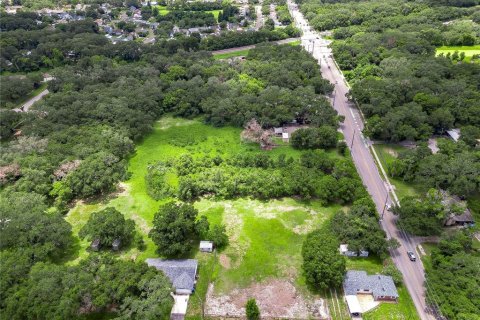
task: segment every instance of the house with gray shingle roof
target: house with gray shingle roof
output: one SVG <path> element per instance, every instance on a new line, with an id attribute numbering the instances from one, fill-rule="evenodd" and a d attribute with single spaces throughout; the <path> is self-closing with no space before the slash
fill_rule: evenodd
<path id="1" fill-rule="evenodd" d="M 382 301 L 396 302 L 399 296 L 395 285 L 393 281 L 392 277 L 378 274 L 374 275 L 369 275 L 364 271 L 359 271 L 351 270 L 347 272 L 343 283 L 345 298 L 350 313 L 353 318 L 359 317 L 362 314 L 376 307 Z"/>
<path id="2" fill-rule="evenodd" d="M 396 301 L 399 296 L 395 285 L 393 281 L 392 277 L 378 274 L 369 276 L 365 271 L 351 270 L 347 272 L 343 283 L 345 295 L 372 294 L 375 300 L 379 300 Z"/>
<path id="3" fill-rule="evenodd" d="M 146 259 L 146 263 L 150 266 L 152 266 L 159 270 L 163 271 L 170 280 L 175 290 L 175 294 L 192 294 L 195 289 L 196 278 L 198 266 L 198 261 L 194 259 L 174 260 L 166 260 L 154 258 Z"/>

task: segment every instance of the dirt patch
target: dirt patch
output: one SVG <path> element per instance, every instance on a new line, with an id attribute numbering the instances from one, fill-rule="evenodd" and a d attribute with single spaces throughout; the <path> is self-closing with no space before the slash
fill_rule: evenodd
<path id="1" fill-rule="evenodd" d="M 219 261 L 222 267 L 226 269 L 230 269 L 231 267 L 231 262 L 230 258 L 226 255 L 225 254 L 221 254 L 219 257 Z"/>
<path id="2" fill-rule="evenodd" d="M 247 288 L 233 290 L 227 295 L 215 296 L 213 284 L 210 284 L 207 294 L 205 313 L 209 316 L 216 317 L 245 317 L 245 304 L 249 298 L 255 298 L 262 314 L 262 318 L 303 319 L 328 319 L 328 313 L 324 300 L 317 297 L 313 297 L 307 300 L 289 281 L 280 279 L 272 279 L 262 283 L 254 284 Z"/>
<path id="3" fill-rule="evenodd" d="M 139 216 L 135 213 L 132 213 L 131 217 L 139 227 L 145 234 L 148 234 L 151 228 L 149 227 L 147 223 L 143 218 Z"/>
<path id="4" fill-rule="evenodd" d="M 244 223 L 243 220 L 236 210 L 233 207 L 231 202 L 226 202 L 224 205 L 224 218 L 223 218 L 226 228 L 226 232 L 229 238 L 229 244 L 228 252 L 234 254 L 236 257 L 233 262 L 232 267 L 238 267 L 240 264 L 243 257 L 251 244 L 245 239 L 240 239 Z"/>
<path id="5" fill-rule="evenodd" d="M 395 151 L 395 150 L 388 148 L 386 150 L 387 153 L 396 158 L 398 157 L 398 152 Z"/>

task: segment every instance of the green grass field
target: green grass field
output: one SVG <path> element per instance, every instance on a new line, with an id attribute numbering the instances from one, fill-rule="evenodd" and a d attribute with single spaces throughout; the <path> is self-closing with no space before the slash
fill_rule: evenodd
<path id="1" fill-rule="evenodd" d="M 154 200 L 147 194 L 145 178 L 148 165 L 161 160 L 166 160 L 187 153 L 194 156 L 203 154 L 218 155 L 225 155 L 243 153 L 262 153 L 258 145 L 241 143 L 240 138 L 241 129 L 232 127 L 216 128 L 202 124 L 199 120 L 189 120 L 166 117 L 157 122 L 152 133 L 148 136 L 136 147 L 135 154 L 130 158 L 128 170 L 130 174 L 130 179 L 120 184 L 120 190 L 116 193 L 103 198 L 86 201 L 80 201 L 71 209 L 66 218 L 68 222 L 72 224 L 74 234 L 76 235 L 92 213 L 109 206 L 114 207 L 121 212 L 128 218 L 133 219 L 136 223 L 137 228 L 144 236 L 147 248 L 143 253 L 134 248 L 124 250 L 120 254 L 126 258 L 135 258 L 144 259 L 148 257 L 156 256 L 155 247 L 147 236 L 150 229 L 154 214 L 158 210 L 159 206 L 167 200 L 159 201 Z M 301 153 L 286 145 L 270 150 L 269 154 L 275 157 L 282 153 L 297 158 Z M 80 259 L 86 256 L 89 242 L 79 240 L 79 248 L 76 258 L 68 263 L 75 263 Z M 333 157 L 338 157 L 335 150 L 328 152 Z"/>
<path id="2" fill-rule="evenodd" d="M 461 52 L 465 52 L 465 61 L 468 62 L 470 61 L 472 56 L 476 54 L 480 54 L 480 45 L 476 45 L 474 46 L 443 46 L 436 49 L 436 55 L 438 55 L 442 53 L 446 55 L 448 53 L 452 54 L 456 51 Z"/>
<path id="3" fill-rule="evenodd" d="M 407 149 L 402 146 L 394 144 L 374 144 L 373 146 L 377 154 L 384 169 L 388 172 L 387 169 L 390 164 L 397 158 L 399 152 Z M 389 176 L 389 179 L 395 188 L 395 192 L 400 200 L 407 196 L 416 196 L 426 192 L 420 185 L 409 182 L 405 182 L 400 178 L 393 178 Z"/>
<path id="4" fill-rule="evenodd" d="M 407 289 L 403 286 L 397 286 L 397 290 L 399 294 L 399 302 L 395 304 L 393 303 L 381 303 L 378 307 L 371 311 L 362 315 L 363 319 L 368 320 L 413 320 L 420 319 L 417 314 L 415 307 L 408 293 Z"/>
<path id="5" fill-rule="evenodd" d="M 171 11 L 167 9 L 167 6 L 157 5 L 158 11 L 159 9 L 159 14 L 161 15 L 165 15 L 169 13 Z"/>
<path id="6" fill-rule="evenodd" d="M 216 21 L 218 22 L 218 20 L 219 14 L 223 11 L 221 10 L 212 10 L 210 11 L 204 11 L 207 13 L 212 13 L 214 16 Z"/>
<path id="7" fill-rule="evenodd" d="M 280 278 L 291 281 L 299 291 L 308 295 L 305 280 L 301 273 L 301 247 L 307 232 L 321 225 L 342 207 L 338 206 L 323 207 L 318 201 L 304 201 L 288 198 L 265 201 L 242 198 L 222 201 L 210 199 L 202 199 L 193 204 L 201 215 L 206 215 L 212 225 L 223 223 L 226 227 L 231 244 L 219 255 L 207 255 L 197 251 L 191 255 L 198 259 L 200 274 L 196 293 L 191 299 L 188 313 L 191 319 L 197 319 L 201 309 L 201 302 L 205 299 L 209 282 L 214 281 L 216 293 L 223 293 L 239 288 L 243 288 L 267 279 Z M 270 151 L 261 151 L 258 145 L 242 143 L 240 139 L 241 129 L 232 127 L 216 128 L 202 124 L 200 120 L 188 120 L 166 117 L 156 123 L 153 132 L 138 145 L 134 154 L 129 161 L 130 178 L 120 184 L 120 190 L 104 198 L 88 201 L 80 201 L 69 212 L 66 219 L 73 227 L 75 237 L 93 212 L 112 205 L 126 216 L 136 222 L 137 229 L 144 237 L 147 247 L 142 253 L 135 248 L 126 248 L 118 254 L 123 258 L 143 260 L 149 257 L 157 257 L 156 248 L 147 236 L 152 224 L 153 217 L 159 206 L 167 200 L 155 201 L 147 193 L 145 179 L 148 165 L 158 161 L 170 159 L 186 153 L 196 156 L 207 154 L 227 156 L 231 154 L 268 152 L 273 158 L 282 153 L 296 158 L 302 153 L 285 144 Z M 67 264 L 74 264 L 88 255 L 88 242 L 78 239 L 78 252 Z M 334 149 L 327 153 L 333 158 L 340 157 Z M 221 255 L 223 263 L 219 263 Z"/>
<path id="8" fill-rule="evenodd" d="M 241 50 L 233 52 L 225 53 L 213 54 L 214 59 L 218 60 L 223 59 L 227 59 L 235 57 L 244 56 L 246 56 L 250 50 L 251 49 L 244 49 L 246 50 Z"/>

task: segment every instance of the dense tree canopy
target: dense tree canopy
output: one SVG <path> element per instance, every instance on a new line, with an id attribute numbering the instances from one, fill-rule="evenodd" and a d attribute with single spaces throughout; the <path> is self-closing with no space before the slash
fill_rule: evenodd
<path id="1" fill-rule="evenodd" d="M 342 283 L 345 272 L 346 264 L 345 257 L 340 254 L 338 249 L 339 244 L 334 237 L 324 230 L 316 230 L 307 235 L 302 247 L 303 267 L 306 277 L 308 283 L 317 289 L 323 290 L 334 287 L 340 287 Z"/>
<path id="2" fill-rule="evenodd" d="M 115 240 L 120 240 L 123 246 L 128 245 L 133 239 L 135 232 L 135 224 L 133 220 L 125 219 L 123 215 L 114 208 L 110 207 L 91 214 L 86 224 L 82 228 L 79 233 L 79 237 L 83 238 L 87 237 L 90 241 L 97 239 L 100 239 L 100 245 L 110 248 Z"/>
<path id="3" fill-rule="evenodd" d="M 380 227 L 375 207 L 364 203 L 364 198 L 355 203 L 347 213 L 340 211 L 333 217 L 331 224 L 333 232 L 342 243 L 348 244 L 349 250 L 357 252 L 361 250 L 367 250 L 371 254 L 375 254 L 382 257 L 387 255 L 388 249 L 385 232 Z"/>
<path id="4" fill-rule="evenodd" d="M 456 233 L 443 235 L 439 244 L 438 249 L 433 251 L 431 257 L 431 264 L 427 269 L 426 277 L 429 284 L 428 290 L 428 294 L 429 299 L 436 299 L 430 303 L 437 303 L 440 307 L 441 312 L 444 316 L 454 320 L 477 319 L 480 312 L 480 257 L 472 251 L 472 235 L 465 231 L 457 231 Z"/>
<path id="5" fill-rule="evenodd" d="M 154 215 L 153 227 L 148 235 L 158 247 L 158 251 L 162 254 L 168 256 L 175 256 L 184 254 L 191 250 L 194 242 L 198 237 L 198 231 L 196 227 L 196 220 L 198 212 L 193 206 L 183 203 L 168 202 L 160 208 L 158 212 Z"/>

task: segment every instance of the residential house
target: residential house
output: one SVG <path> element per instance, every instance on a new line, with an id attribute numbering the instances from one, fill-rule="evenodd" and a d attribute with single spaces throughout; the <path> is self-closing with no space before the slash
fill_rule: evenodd
<path id="1" fill-rule="evenodd" d="M 450 138 L 456 142 L 459 140 L 461 133 L 459 128 L 455 129 L 447 130 L 447 133 Z"/>
<path id="2" fill-rule="evenodd" d="M 159 270 L 163 271 L 170 280 L 171 281 L 175 291 L 175 294 L 180 295 L 188 295 L 192 294 L 195 290 L 196 279 L 198 266 L 198 261 L 194 259 L 174 260 L 166 260 L 155 258 L 150 258 L 145 261 L 150 266 L 152 266 Z"/>
<path id="3" fill-rule="evenodd" d="M 377 306 L 381 302 L 397 302 L 399 295 L 394 283 L 392 277 L 383 275 L 369 275 L 364 271 L 349 270 L 346 274 L 343 284 L 345 297 L 349 311 L 352 316 L 358 316 Z"/>
<path id="4" fill-rule="evenodd" d="M 474 224 L 474 219 L 472 214 L 465 202 L 461 200 L 458 196 L 450 195 L 446 190 L 441 190 L 440 193 L 442 197 L 442 204 L 446 209 L 448 211 L 447 216 L 444 222 L 444 226 L 465 226 Z"/>

